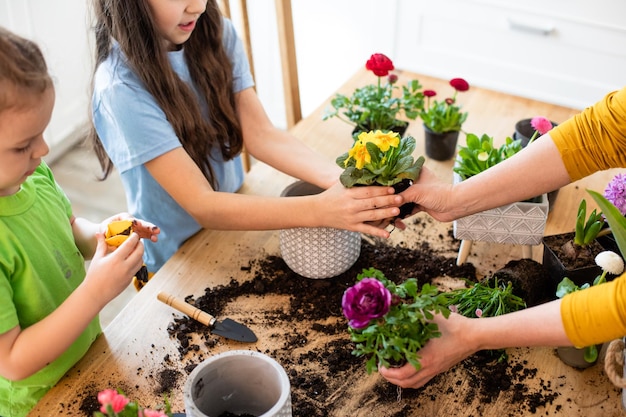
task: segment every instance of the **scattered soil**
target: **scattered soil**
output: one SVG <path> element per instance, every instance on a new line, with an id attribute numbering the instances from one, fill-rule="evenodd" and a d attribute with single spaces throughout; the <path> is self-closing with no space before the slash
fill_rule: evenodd
<path id="1" fill-rule="evenodd" d="M 243 298 L 263 299 L 277 297 L 285 302 L 263 311 L 260 318 L 252 312 L 236 320 L 277 329 L 268 336 L 274 340 L 273 347 L 259 350 L 277 360 L 285 369 L 290 378 L 293 417 L 343 416 L 348 409 L 355 415 L 402 417 L 421 415 L 438 415 L 440 403 L 465 409 L 475 408 L 473 415 L 480 416 L 489 404 L 506 399 L 509 408 L 500 412 L 503 417 L 538 413 L 547 415 L 543 407 L 558 398 L 558 375 L 553 382 L 537 378 L 537 370 L 528 364 L 520 352 L 511 349 L 502 357 L 502 351 L 485 351 L 475 354 L 450 370 L 435 377 L 426 386 L 419 389 L 399 389 L 376 374 L 368 375 L 365 371 L 365 359 L 350 354 L 354 346 L 346 332 L 347 323 L 341 312 L 341 298 L 345 289 L 354 284 L 356 277 L 363 269 L 373 267 L 382 270 L 388 278 L 398 283 L 410 277 L 418 278 L 420 286 L 426 283 L 439 283 L 444 279 L 461 282 L 465 280 L 478 281 L 474 265 L 467 263 L 458 267 L 451 251 L 458 251 L 458 242 L 451 237 L 451 230 L 448 236 L 438 236 L 447 249 L 438 250 L 424 240 L 410 247 L 403 243 L 392 246 L 382 241 L 363 240 L 361 254 L 354 266 L 338 277 L 316 280 L 304 278 L 291 271 L 279 256 L 267 255 L 241 266 L 241 271 L 251 275 L 249 280 L 231 280 L 229 284 L 206 289 L 200 297 L 187 296 L 186 301 L 218 317 L 230 314 L 232 305 Z M 224 340 L 209 332 L 205 326 L 185 316 L 175 315 L 167 330 L 177 347 L 179 357 L 165 356 L 162 361 L 162 369 L 149 377 L 156 379 L 155 396 L 181 389 L 188 374 Z M 510 262 L 495 274 L 501 279 L 510 280 L 519 295 L 531 306 L 553 297 L 554 289 L 546 287 L 545 271 L 541 265 L 531 260 Z M 83 395 L 81 410 L 90 417 L 97 408 L 96 392 Z"/>

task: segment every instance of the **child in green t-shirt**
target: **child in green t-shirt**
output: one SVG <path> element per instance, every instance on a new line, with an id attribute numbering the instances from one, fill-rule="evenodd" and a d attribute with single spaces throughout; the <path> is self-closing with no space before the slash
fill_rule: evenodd
<path id="1" fill-rule="evenodd" d="M 103 233 L 110 221 L 130 218 L 124 213 L 97 224 L 74 216 L 68 199 L 55 181 L 51 171 L 41 159 L 49 150 L 42 135 L 50 120 L 55 97 L 55 90 L 44 59 L 38 46 L 0 27 L 0 417 L 25 416 L 37 402 L 86 352 L 101 330 L 98 318 L 99 311 L 126 288 L 142 265 L 144 248 L 140 238 L 157 241 L 158 227 L 145 222 L 134 221 L 130 237 L 117 248 L 106 245 Z M 89 269 L 85 272 L 85 259 L 91 259 Z"/>

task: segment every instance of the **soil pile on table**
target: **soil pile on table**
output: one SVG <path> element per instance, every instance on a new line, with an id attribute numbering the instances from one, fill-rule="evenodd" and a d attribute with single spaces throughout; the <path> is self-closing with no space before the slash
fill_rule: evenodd
<path id="1" fill-rule="evenodd" d="M 253 277 L 247 282 L 232 281 L 227 285 L 207 289 L 204 295 L 197 298 L 187 297 L 187 301 L 219 317 L 231 302 L 239 297 L 266 297 L 270 295 L 283 295 L 288 302 L 266 313 L 263 318 L 264 326 L 278 329 L 271 337 L 283 340 L 282 346 L 262 351 L 280 362 L 290 377 L 292 392 L 293 415 L 305 417 L 344 415 L 340 410 L 353 410 L 355 415 L 360 415 L 358 410 L 367 410 L 374 415 L 398 417 L 420 415 L 420 411 L 428 411 L 439 396 L 447 396 L 461 407 L 476 406 L 476 415 L 480 415 L 481 404 L 491 403 L 500 395 L 509 395 L 517 410 L 524 415 L 551 401 L 558 395 L 548 383 L 535 383 L 533 389 L 526 385 L 526 381 L 534 378 L 536 370 L 528 369 L 523 361 L 512 357 L 502 361 L 500 353 L 482 352 L 469 358 L 450 371 L 437 377 L 421 389 L 399 389 L 376 374 L 366 375 L 364 359 L 351 355 L 353 347 L 346 330 L 347 324 L 341 313 L 341 298 L 345 289 L 354 284 L 357 275 L 365 268 L 373 267 L 382 270 L 391 281 L 400 282 L 409 277 L 416 277 L 421 285 L 440 277 L 448 277 L 477 280 L 475 268 L 471 263 L 457 266 L 455 258 L 440 255 L 424 242 L 414 248 L 388 245 L 384 243 L 363 241 L 361 255 L 354 266 L 338 277 L 320 280 L 306 279 L 292 272 L 279 256 L 267 256 L 248 265 L 243 265 L 241 270 L 249 270 Z M 186 371 L 190 372 L 199 361 L 193 359 L 194 353 L 209 348 L 220 342 L 204 326 L 186 317 L 174 319 L 168 329 L 171 336 L 179 341 L 180 360 L 187 361 Z M 200 333 L 203 347 L 194 342 Z M 291 323 L 286 332 L 280 333 L 285 323 Z"/>

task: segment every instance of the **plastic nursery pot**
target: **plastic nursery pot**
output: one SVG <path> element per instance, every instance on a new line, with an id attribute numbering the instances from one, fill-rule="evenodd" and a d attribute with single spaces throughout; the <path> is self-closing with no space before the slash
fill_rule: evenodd
<path id="1" fill-rule="evenodd" d="M 349 269 L 358 259 L 361 249 L 361 234 L 356 232 L 327 227 L 309 228 L 303 228 L 282 229 L 279 233 L 279 244 L 282 258 L 290 269 L 303 277 L 316 279 L 333 277 L 339 275 Z M 280 195 L 286 197 L 314 195 L 323 192 L 321 188 L 303 181 L 299 181 L 289 185 Z"/>
<path id="2" fill-rule="evenodd" d="M 242 350 L 233 350 L 216 355 L 205 360 L 198 365 L 188 377 L 184 386 L 184 403 L 187 417 L 218 417 L 222 415 L 251 415 L 257 417 L 292 417 L 292 410 L 289 379 L 283 367 L 270 357 L 256 351 Z"/>
<path id="3" fill-rule="evenodd" d="M 559 256 L 557 249 L 568 240 L 573 238 L 574 233 L 566 233 L 557 235 L 545 236 L 543 239 L 544 246 L 543 255 L 543 265 L 548 270 L 550 277 L 554 280 L 557 285 L 566 276 L 577 285 L 581 286 L 586 283 L 593 283 L 594 279 L 602 273 L 602 269 L 597 265 L 592 258 L 589 264 L 583 266 L 573 267 L 567 266 Z M 607 274 L 607 280 L 613 278 Z M 600 252 L 601 248 L 597 251 Z"/>
<path id="4" fill-rule="evenodd" d="M 454 157 L 458 140 L 459 131 L 455 131 L 440 133 L 433 132 L 424 124 L 425 140 L 425 152 L 428 157 L 435 160 L 442 161 L 450 160 Z"/>
<path id="5" fill-rule="evenodd" d="M 591 362 L 587 362 L 584 357 L 585 348 L 578 348 L 569 346 L 567 347 L 557 347 L 557 355 L 561 360 L 563 362 L 568 365 L 578 369 L 584 369 L 592 366 L 596 364 L 598 360 Z M 601 344 L 596 346 L 599 353 L 602 347 L 602 346 Z"/>

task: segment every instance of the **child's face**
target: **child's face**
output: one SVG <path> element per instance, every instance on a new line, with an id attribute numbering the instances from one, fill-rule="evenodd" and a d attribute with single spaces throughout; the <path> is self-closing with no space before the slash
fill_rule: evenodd
<path id="1" fill-rule="evenodd" d="M 188 40 L 195 27 L 198 18 L 206 9 L 207 0 L 147 0 L 155 19 L 155 24 L 168 50 L 176 50 L 177 46 L 182 44 Z"/>
<path id="2" fill-rule="evenodd" d="M 53 88 L 49 88 L 39 97 L 31 97 L 25 98 L 31 104 L 16 107 L 0 112 L 0 196 L 12 195 L 19 191 L 21 184 L 31 175 L 41 162 L 41 158 L 48 153 L 49 149 L 43 138 L 43 133 L 51 118 L 55 95 Z"/>

